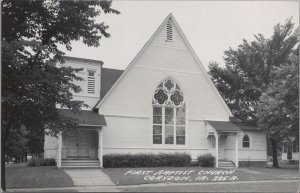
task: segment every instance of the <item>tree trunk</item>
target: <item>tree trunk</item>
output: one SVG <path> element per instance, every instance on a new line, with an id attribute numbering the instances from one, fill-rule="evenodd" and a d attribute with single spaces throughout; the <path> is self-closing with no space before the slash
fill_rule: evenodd
<path id="1" fill-rule="evenodd" d="M 273 167 L 275 168 L 279 168 L 278 160 L 277 156 L 278 158 L 277 151 L 277 145 L 278 145 L 276 140 L 275 139 L 271 137 L 270 140 L 271 140 L 272 150 L 273 163 Z"/>
<path id="2" fill-rule="evenodd" d="M 5 146 L 4 133 L 3 129 L 1 129 L 1 187 L 2 191 L 6 191 L 5 175 L 5 154 L 6 154 L 4 146 Z"/>
<path id="3" fill-rule="evenodd" d="M 287 158 L 289 161 L 290 163 L 292 159 L 292 146 L 293 145 L 289 144 L 287 150 Z"/>
<path id="4" fill-rule="evenodd" d="M 1 119 L 1 127 L 3 128 L 1 129 L 1 189 L 2 189 L 2 191 L 6 191 L 6 181 L 5 181 L 5 154 L 6 154 L 6 150 L 5 150 L 5 144 L 9 135 L 9 133 L 12 126 L 13 125 L 13 116 L 15 111 L 15 108 L 12 108 L 10 112 L 9 115 L 7 115 L 8 116 L 8 121 L 7 121 L 7 124 L 4 124 L 6 122 L 3 120 L 3 116 L 1 116 L 2 119 Z M 3 106 L 2 106 L 2 110 L 3 110 Z M 2 115 L 3 115 L 3 111 L 2 111 Z"/>

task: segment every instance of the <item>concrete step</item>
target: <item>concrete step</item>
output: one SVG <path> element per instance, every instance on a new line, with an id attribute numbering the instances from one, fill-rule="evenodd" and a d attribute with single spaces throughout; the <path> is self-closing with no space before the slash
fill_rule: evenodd
<path id="1" fill-rule="evenodd" d="M 235 168 L 235 164 L 231 161 L 223 160 L 219 160 L 219 168 Z"/>
<path id="2" fill-rule="evenodd" d="M 60 167 L 65 168 L 100 168 L 99 164 L 98 166 L 63 166 L 63 165 Z"/>
<path id="3" fill-rule="evenodd" d="M 61 167 L 68 168 L 98 168 L 100 167 L 100 163 L 99 160 L 89 160 L 91 159 L 83 160 L 76 160 L 78 159 L 74 160 L 69 159 L 67 160 L 62 160 L 61 165 Z"/>
<path id="4" fill-rule="evenodd" d="M 67 166 L 95 166 L 100 165 L 99 162 L 93 163 L 64 163 L 62 162 L 63 167 L 64 165 Z"/>
<path id="5" fill-rule="evenodd" d="M 72 160 L 68 159 L 66 160 L 62 160 L 62 162 L 69 163 L 91 163 L 98 162 L 100 161 L 95 159 L 91 160 L 93 159 L 83 160 Z"/>
<path id="6" fill-rule="evenodd" d="M 220 163 L 219 161 L 219 166 L 220 164 L 223 165 L 236 165 L 233 163 Z"/>
<path id="7" fill-rule="evenodd" d="M 220 166 L 217 168 L 237 168 L 234 166 Z"/>

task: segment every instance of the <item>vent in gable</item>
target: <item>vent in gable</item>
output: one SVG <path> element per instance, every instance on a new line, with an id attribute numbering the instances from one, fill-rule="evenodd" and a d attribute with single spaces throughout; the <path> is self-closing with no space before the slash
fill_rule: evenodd
<path id="1" fill-rule="evenodd" d="M 173 41 L 173 30 L 172 26 L 171 21 L 169 21 L 166 26 L 166 34 L 167 36 L 166 40 L 167 42 L 172 41 Z"/>
<path id="2" fill-rule="evenodd" d="M 95 94 L 95 71 L 90 71 L 89 69 L 88 74 L 88 76 L 87 81 L 88 79 L 87 84 L 88 84 L 87 86 L 87 90 L 88 94 Z"/>

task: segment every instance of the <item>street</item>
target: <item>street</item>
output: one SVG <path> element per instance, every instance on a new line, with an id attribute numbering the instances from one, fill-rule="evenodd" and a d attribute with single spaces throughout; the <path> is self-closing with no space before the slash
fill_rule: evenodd
<path id="1" fill-rule="evenodd" d="M 70 192 L 68 191 L 75 192 L 281 192 L 279 193 L 289 192 L 293 193 L 297 192 L 299 184 L 298 180 L 272 180 L 267 181 L 230 182 L 207 183 L 191 184 L 146 184 L 142 185 L 120 186 L 81 186 L 71 187 L 51 188 L 47 188 L 9 189 L 8 192 Z"/>
<path id="2" fill-rule="evenodd" d="M 187 185 L 176 184 L 160 186 L 159 185 L 155 186 L 150 186 L 132 187 L 123 189 L 123 191 L 130 192 L 282 192 L 280 193 L 287 192 L 297 192 L 299 184 L 299 180 L 292 180 L 286 181 L 281 180 L 277 181 L 253 181 L 243 182 L 227 183 L 229 182 L 224 183 L 198 184 L 185 184 Z"/>

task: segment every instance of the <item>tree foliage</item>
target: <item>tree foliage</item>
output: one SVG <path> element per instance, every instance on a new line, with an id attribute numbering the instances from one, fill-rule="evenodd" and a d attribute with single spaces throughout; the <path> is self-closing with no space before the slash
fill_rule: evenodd
<path id="1" fill-rule="evenodd" d="M 56 135 L 59 131 L 69 127 L 76 126 L 77 121 L 61 115 L 56 108 L 57 105 L 77 111 L 82 107 L 86 106 L 83 101 L 79 101 L 73 100 L 72 92 L 79 92 L 81 88 L 72 83 L 73 80 L 82 80 L 74 74 L 81 70 L 68 67 L 58 68 L 55 64 L 58 62 L 63 63 L 63 57 L 64 53 L 59 49 L 58 45 L 63 45 L 68 50 L 72 50 L 71 41 L 81 41 L 88 46 L 99 46 L 101 37 L 110 37 L 107 25 L 99 21 L 102 14 L 114 13 L 119 15 L 119 11 L 111 8 L 112 1 L 76 1 L 42 0 L 38 1 L 34 0 L 23 1 L 11 0 L 2 0 L 2 7 L 2 102 L 2 115 L 1 119 L 2 133 L 2 148 L 9 135 L 10 131 L 17 131 L 24 126 L 28 129 L 29 133 L 39 137 L 46 127 L 52 135 Z M 5 190 L 4 182 L 2 181 L 2 188 Z M 2 172 L 2 180 L 4 180 L 4 173 Z M 4 158 L 2 155 L 2 164 Z"/>
<path id="2" fill-rule="evenodd" d="M 13 129 L 10 131 L 9 136 L 5 147 L 7 151 L 7 155 L 8 157 L 17 158 L 21 155 L 23 155 L 27 153 L 28 151 L 27 145 L 28 141 L 28 137 L 29 133 L 27 129 L 24 127 L 20 127 L 22 128 Z"/>
<path id="3" fill-rule="evenodd" d="M 243 43 L 239 45 L 237 49 L 229 48 L 225 53 L 224 59 L 225 63 L 225 68 L 220 67 L 215 61 L 209 64 L 209 73 L 213 81 L 235 116 L 243 121 L 249 121 L 254 123 L 257 121 L 255 107 L 262 93 L 267 90 L 267 89 L 274 79 L 274 69 L 287 62 L 290 54 L 292 53 L 299 40 L 299 29 L 294 30 L 294 25 L 289 18 L 284 25 L 277 24 L 274 28 L 273 34 L 271 38 L 266 38 L 261 34 L 255 35 L 253 41 L 249 42 L 243 39 Z"/>
<path id="4" fill-rule="evenodd" d="M 108 26 L 97 20 L 101 14 L 112 13 L 120 13 L 116 10 L 111 8 L 111 1 L 14 1 L 4 0 L 2 3 L 2 120 L 2 129 L 4 129 L 4 137 L 5 141 L 11 128 L 20 128 L 21 125 L 41 125 L 50 129 L 54 135 L 68 124 L 76 124 L 73 120 L 69 120 L 58 113 L 56 106 L 57 105 L 75 110 L 75 111 L 86 105 L 81 101 L 75 101 L 72 97 L 72 92 L 79 92 L 81 88 L 72 83 L 73 80 L 82 80 L 74 74 L 81 69 L 73 69 L 69 67 L 63 67 L 59 68 L 54 65 L 57 62 L 64 62 L 62 58 L 64 54 L 58 47 L 58 44 L 64 45 L 67 50 L 72 50 L 71 41 L 80 40 L 89 46 L 99 46 L 99 40 L 103 37 L 111 37 L 107 31 Z"/>
<path id="5" fill-rule="evenodd" d="M 266 91 L 262 95 L 258 103 L 257 108 L 258 126 L 265 129 L 271 139 L 272 146 L 281 141 L 289 142 L 294 141 L 299 141 L 299 74 L 299 51 L 298 49 L 290 56 L 290 60 L 288 63 L 284 64 L 277 68 L 274 72 L 274 81 Z M 275 166 L 278 167 L 278 163 L 274 163 Z M 273 149 L 276 149 L 275 145 Z"/>

